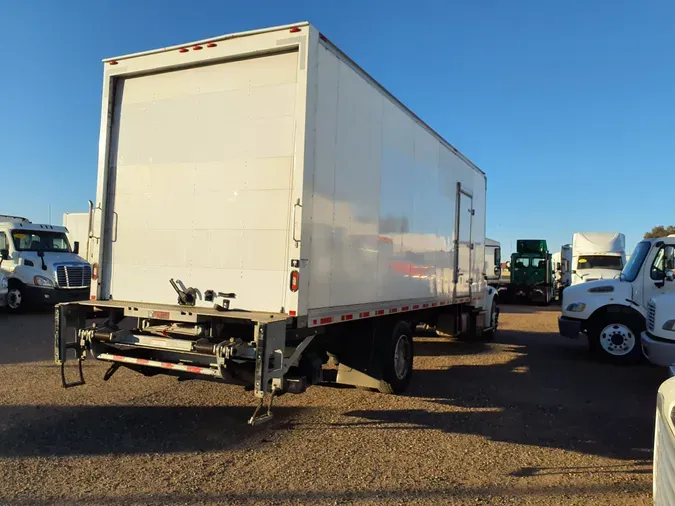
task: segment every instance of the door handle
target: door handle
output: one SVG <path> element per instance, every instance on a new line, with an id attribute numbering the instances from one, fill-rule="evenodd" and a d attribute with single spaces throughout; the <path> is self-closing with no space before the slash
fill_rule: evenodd
<path id="1" fill-rule="evenodd" d="M 299 197 L 294 205 L 293 210 L 293 232 L 292 236 L 297 248 L 301 240 L 297 235 L 297 230 L 298 226 L 297 221 L 297 213 L 298 209 L 302 210 L 302 206 Z"/>

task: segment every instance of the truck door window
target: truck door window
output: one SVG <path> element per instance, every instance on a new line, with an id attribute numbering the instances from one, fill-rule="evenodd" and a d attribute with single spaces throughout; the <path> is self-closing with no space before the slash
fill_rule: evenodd
<path id="1" fill-rule="evenodd" d="M 665 271 L 675 269 L 675 247 L 671 246 L 666 246 L 661 248 L 657 254 L 650 270 L 650 275 L 651 279 L 660 281 L 665 279 Z"/>

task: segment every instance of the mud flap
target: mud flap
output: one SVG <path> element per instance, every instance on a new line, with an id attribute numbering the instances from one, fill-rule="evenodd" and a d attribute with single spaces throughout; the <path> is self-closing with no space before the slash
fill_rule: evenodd
<path id="1" fill-rule="evenodd" d="M 82 363 L 86 355 L 86 350 L 84 344 L 77 335 L 78 329 L 84 327 L 85 323 L 85 318 L 84 314 L 76 304 L 57 304 L 54 309 L 54 354 L 55 364 L 60 365 L 61 373 L 62 388 L 67 388 L 82 385 L 85 383 L 82 367 Z M 71 383 L 67 382 L 65 376 L 65 364 L 68 359 L 67 354 L 68 350 L 74 350 L 78 365 L 79 380 Z M 68 341 L 68 333 L 74 334 L 72 341 Z"/>
<path id="2" fill-rule="evenodd" d="M 286 339 L 286 320 L 258 324 L 255 329 L 256 357 L 254 385 L 254 393 L 261 401 L 249 420 L 249 424 L 256 425 L 268 421 L 273 417 L 272 408 L 274 397 L 282 392 L 284 369 L 283 364 Z M 269 402 L 267 412 L 262 415 L 258 414 L 262 408 L 266 394 L 269 394 Z"/>

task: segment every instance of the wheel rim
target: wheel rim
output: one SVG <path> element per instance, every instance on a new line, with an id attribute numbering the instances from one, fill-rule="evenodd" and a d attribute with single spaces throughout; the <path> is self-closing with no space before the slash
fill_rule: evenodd
<path id="1" fill-rule="evenodd" d="M 600 333 L 600 342 L 604 351 L 614 356 L 623 356 L 631 352 L 634 348 L 636 344 L 636 338 L 634 332 L 626 325 L 619 323 L 613 323 L 605 327 Z"/>
<path id="2" fill-rule="evenodd" d="M 12 309 L 17 309 L 20 307 L 22 300 L 22 296 L 21 291 L 15 288 L 9 290 L 7 296 L 7 300 L 8 306 Z"/>
<path id="3" fill-rule="evenodd" d="M 397 341 L 394 350 L 394 371 L 398 379 L 404 379 L 407 374 L 411 357 L 411 353 L 410 344 L 406 335 L 400 335 Z"/>

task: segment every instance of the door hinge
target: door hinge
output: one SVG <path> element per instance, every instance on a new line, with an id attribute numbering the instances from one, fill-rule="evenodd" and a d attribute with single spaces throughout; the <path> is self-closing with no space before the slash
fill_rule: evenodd
<path id="1" fill-rule="evenodd" d="M 475 215 L 475 209 L 471 209 L 469 210 L 472 217 L 473 216 Z"/>

